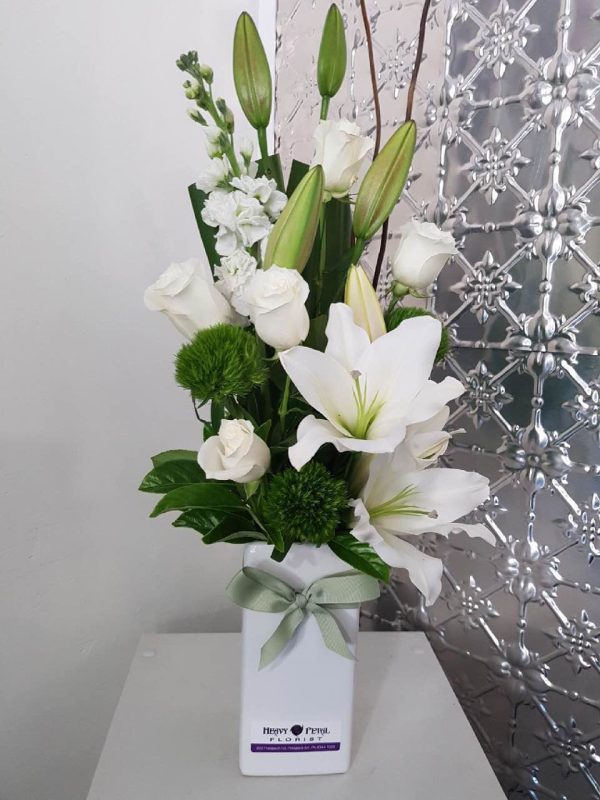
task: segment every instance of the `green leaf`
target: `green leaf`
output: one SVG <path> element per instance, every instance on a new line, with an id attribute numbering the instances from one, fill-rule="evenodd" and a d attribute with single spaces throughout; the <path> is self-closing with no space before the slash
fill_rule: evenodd
<path id="1" fill-rule="evenodd" d="M 145 476 L 140 485 L 139 490 L 144 492 L 165 493 L 179 487 L 199 483 L 206 479 L 203 471 L 199 466 L 197 461 L 185 460 L 174 460 L 165 462 L 156 467 Z"/>
<path id="2" fill-rule="evenodd" d="M 259 426 L 255 428 L 255 434 L 264 441 L 267 442 L 269 433 L 271 429 L 272 420 L 267 420 Z"/>
<path id="3" fill-rule="evenodd" d="M 209 533 L 203 537 L 204 544 L 211 544 L 219 542 L 236 543 L 241 544 L 256 541 L 266 541 L 266 537 L 261 532 L 248 530 L 243 528 L 243 523 L 232 518 L 226 518 Z"/>
<path id="4" fill-rule="evenodd" d="M 351 264 L 351 247 L 352 215 L 349 203 L 333 199 L 326 204 L 326 218 L 325 222 L 326 242 L 325 272 L 323 278 L 323 285 L 319 302 L 319 311 L 327 312 L 331 303 L 342 301 L 347 272 Z"/>
<path id="5" fill-rule="evenodd" d="M 323 352 L 327 344 L 327 340 L 325 332 L 328 320 L 326 314 L 322 314 L 311 320 L 310 324 L 309 333 L 304 343 L 305 346 Z"/>
<path id="6" fill-rule="evenodd" d="M 271 554 L 271 559 L 279 563 L 283 561 L 287 555 L 291 547 L 291 543 L 290 543 L 281 550 L 274 548 Z"/>
<path id="7" fill-rule="evenodd" d="M 389 216 L 397 202 L 404 187 L 413 158 L 416 140 L 416 124 L 411 120 L 400 126 L 390 138 L 372 163 L 361 184 L 356 201 L 353 220 L 353 227 L 356 238 L 365 242 L 372 238 Z"/>
<path id="8" fill-rule="evenodd" d="M 390 579 L 390 569 L 367 543 L 360 542 L 350 534 L 340 534 L 328 542 L 328 546 L 338 557 L 358 570 L 387 583 Z"/>
<path id="9" fill-rule="evenodd" d="M 172 522 L 173 527 L 180 527 L 189 528 L 199 533 L 204 536 L 208 534 L 216 528 L 223 520 L 223 512 L 206 509 L 191 509 L 183 513 Z M 241 519 L 239 524 L 244 524 Z"/>
<path id="10" fill-rule="evenodd" d="M 261 159 L 256 162 L 258 169 L 257 173 L 258 177 L 264 176 L 275 181 L 278 188 L 282 191 L 284 191 L 284 181 L 282 167 L 279 155 L 275 154 Z"/>
<path id="11" fill-rule="evenodd" d="M 267 540 L 274 545 L 275 549 L 285 554 L 289 548 L 289 546 L 286 550 L 286 545 L 283 537 L 280 532 L 276 531 L 269 530 L 267 533 Z"/>
<path id="12" fill-rule="evenodd" d="M 293 160 L 290 171 L 286 193 L 290 197 L 304 176 L 305 176 L 309 169 L 309 165 L 303 162 Z"/>
<path id="13" fill-rule="evenodd" d="M 220 263 L 220 257 L 216 251 L 215 245 L 217 229 L 207 225 L 202 218 L 201 214 L 207 195 L 197 188 L 194 183 L 187 187 L 196 221 L 208 261 L 213 268 Z"/>
<path id="14" fill-rule="evenodd" d="M 189 509 L 199 508 L 208 510 L 231 509 L 242 508 L 242 502 L 240 497 L 228 488 L 217 483 L 201 483 L 174 489 L 166 494 L 157 504 L 151 513 L 150 517 L 156 517 L 166 512 L 173 510 L 185 511 Z"/>
<path id="15" fill-rule="evenodd" d="M 197 451 L 178 449 L 165 451 L 151 457 L 153 465 L 157 467 L 162 464 L 172 461 L 178 461 L 185 460 L 192 461 L 197 463 Z"/>

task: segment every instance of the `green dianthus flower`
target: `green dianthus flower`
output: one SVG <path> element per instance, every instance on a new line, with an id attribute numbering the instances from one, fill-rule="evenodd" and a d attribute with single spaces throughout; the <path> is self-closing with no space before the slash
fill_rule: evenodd
<path id="1" fill-rule="evenodd" d="M 243 397 L 251 392 L 253 388 L 263 384 L 267 375 L 267 369 L 264 361 L 259 352 L 256 338 L 250 333 L 242 328 L 226 324 L 220 324 L 198 332 L 190 343 L 183 346 L 176 357 L 176 381 L 184 388 L 190 391 L 194 399 L 202 403 L 213 401 L 219 403 L 230 397 Z"/>

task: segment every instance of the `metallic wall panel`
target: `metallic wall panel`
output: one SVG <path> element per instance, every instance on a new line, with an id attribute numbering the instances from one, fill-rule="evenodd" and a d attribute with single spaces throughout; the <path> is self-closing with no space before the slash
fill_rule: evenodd
<path id="1" fill-rule="evenodd" d="M 600 585 L 600 323 L 600 13 L 598 0 L 433 0 L 415 114 L 419 127 L 419 146 L 409 186 L 393 217 L 395 223 L 417 213 L 453 230 L 461 245 L 459 257 L 443 272 L 430 304 L 443 318 L 456 344 L 443 369 L 463 380 L 467 390 L 452 415 L 452 427 L 463 429 L 446 461 L 485 473 L 492 480 L 492 500 L 476 514 L 496 533 L 497 548 L 458 535 L 445 542 L 430 536 L 423 548 L 444 559 L 444 590 L 438 602 L 428 610 L 400 574 L 371 615 L 373 626 L 425 629 L 509 797 L 585 800 L 600 797 Z M 311 133 L 318 118 L 318 99 L 312 78 L 321 25 L 328 3 L 303 0 L 279 0 L 278 33 L 277 131 L 285 157 L 311 158 Z M 414 57 L 421 2 L 369 0 L 385 130 L 403 117 L 405 92 Z M 333 112 L 357 119 L 366 131 L 374 125 L 363 26 L 356 0 L 342 0 L 352 63 L 347 92 L 333 104 Z"/>

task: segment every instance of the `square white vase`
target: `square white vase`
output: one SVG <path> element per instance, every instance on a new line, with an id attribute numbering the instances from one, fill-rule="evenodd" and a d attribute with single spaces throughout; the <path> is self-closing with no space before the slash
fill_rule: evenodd
<path id="1" fill-rule="evenodd" d="M 243 609 L 240 744 L 240 769 L 244 775 L 297 775 L 339 773 L 347 771 L 350 763 L 355 662 L 329 650 L 324 643 L 316 620 L 309 614 L 274 663 L 259 671 L 260 650 L 283 618 L 283 613 L 266 613 Z M 282 564 L 271 559 L 272 545 L 250 544 L 245 547 L 243 563 L 270 573 L 300 590 L 320 578 L 349 570 L 349 565 L 338 558 L 328 547 L 294 544 Z M 355 655 L 359 621 L 359 608 L 332 610 L 342 629 L 350 651 Z"/>

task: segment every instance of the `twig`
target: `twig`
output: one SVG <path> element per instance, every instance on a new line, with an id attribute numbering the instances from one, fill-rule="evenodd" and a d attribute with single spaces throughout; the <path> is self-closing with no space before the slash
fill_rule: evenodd
<path id="1" fill-rule="evenodd" d="M 375 116 L 375 144 L 373 158 L 375 158 L 379 152 L 380 148 L 381 134 L 381 112 L 378 91 L 372 39 L 370 26 L 366 4 L 366 0 L 360 0 L 360 4 L 366 37 L 372 88 Z"/>
<path id="2" fill-rule="evenodd" d="M 412 117 L 412 111 L 417 80 L 423 55 L 424 43 L 427 21 L 431 0 L 425 0 L 422 11 L 420 21 L 418 42 L 415 62 L 407 95 L 407 102 L 405 120 L 408 122 Z M 373 286 L 377 290 L 386 249 L 387 243 L 389 224 L 389 219 L 387 219 L 382 228 L 379 251 L 373 278 Z"/>
<path id="3" fill-rule="evenodd" d="M 417 51 L 412 75 L 407 96 L 407 103 L 405 120 L 408 121 L 412 118 L 413 103 L 417 80 L 423 54 L 424 42 L 426 30 L 427 19 L 431 0 L 425 0 L 421 16 Z"/>

